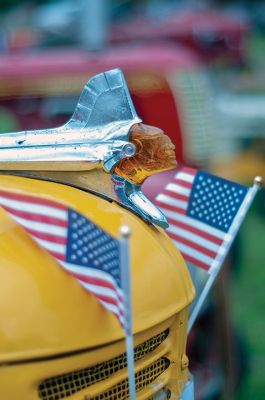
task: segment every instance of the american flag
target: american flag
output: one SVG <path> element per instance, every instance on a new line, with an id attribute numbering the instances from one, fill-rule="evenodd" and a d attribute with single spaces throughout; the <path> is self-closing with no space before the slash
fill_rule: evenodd
<path id="1" fill-rule="evenodd" d="M 192 168 L 184 167 L 177 172 L 177 173 L 171 182 L 166 185 L 162 193 L 157 196 L 155 202 L 158 207 L 163 211 L 167 218 L 169 223 L 168 233 L 182 254 L 186 262 L 193 265 L 204 269 L 211 273 L 214 262 L 218 254 L 224 254 L 228 247 L 226 242 L 231 242 L 233 239 L 230 229 L 247 194 L 248 188 L 238 184 Z"/>
<path id="2" fill-rule="evenodd" d="M 90 292 L 94 294 L 103 305 L 117 316 L 122 326 L 124 327 L 124 295 L 121 284 L 121 276 L 119 254 L 119 241 L 113 238 L 83 215 L 76 211 L 56 201 L 9 191 L 0 190 L 0 204 L 31 236 L 38 244 L 46 250 L 71 274 Z"/>

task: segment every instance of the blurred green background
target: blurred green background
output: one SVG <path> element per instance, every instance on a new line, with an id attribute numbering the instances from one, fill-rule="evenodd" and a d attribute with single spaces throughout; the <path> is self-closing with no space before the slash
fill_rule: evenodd
<path id="1" fill-rule="evenodd" d="M 264 247 L 265 243 L 264 236 L 265 229 L 264 206 L 264 193 L 259 193 L 258 197 L 255 202 L 242 228 L 241 232 L 242 250 L 240 268 L 235 274 L 231 287 L 231 304 L 233 316 L 236 324 L 245 340 L 249 359 L 249 370 L 246 378 L 239 388 L 236 400 L 263 400 L 265 395 L 265 324 L 264 311 L 265 307 L 264 284 Z"/>
<path id="2" fill-rule="evenodd" d="M 241 263 L 238 273 L 236 273 L 232 282 L 231 291 L 231 304 L 233 317 L 243 336 L 245 338 L 249 360 L 249 372 L 245 380 L 240 386 L 236 400 L 246 400 L 250 398 L 257 400 L 262 400 L 265 396 L 265 317 L 264 313 L 265 307 L 265 292 L 264 288 L 265 280 L 265 258 L 264 254 L 265 240 L 265 223 L 264 206 L 265 198 L 264 189 L 258 195 L 256 200 L 248 216 L 241 229 L 242 253 L 240 257 Z M 259 33 L 255 33 L 250 36 L 248 43 L 248 57 L 251 67 L 255 70 L 264 71 L 265 65 L 265 42 L 264 35 Z"/>

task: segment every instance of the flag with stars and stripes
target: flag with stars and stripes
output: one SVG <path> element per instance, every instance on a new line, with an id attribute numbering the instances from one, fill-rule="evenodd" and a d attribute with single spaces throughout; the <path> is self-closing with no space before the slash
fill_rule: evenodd
<path id="1" fill-rule="evenodd" d="M 64 268 L 78 280 L 85 289 L 94 294 L 103 305 L 117 316 L 123 327 L 124 321 L 124 295 L 121 284 L 119 240 L 115 239 L 82 214 L 56 201 L 9 191 L 0 190 L 0 204 L 9 215 L 24 228 L 37 243 L 51 254 L 59 263 Z"/>
<path id="2" fill-rule="evenodd" d="M 165 214 L 169 223 L 168 233 L 175 243 L 187 263 L 201 268 L 211 273 L 213 268 L 215 268 L 217 259 L 220 255 L 224 256 L 229 244 L 234 239 L 234 234 L 231 230 L 241 207 L 247 195 L 249 189 L 242 185 L 187 167 L 185 167 L 178 171 L 173 180 L 165 186 L 164 190 L 156 198 L 155 203 Z"/>

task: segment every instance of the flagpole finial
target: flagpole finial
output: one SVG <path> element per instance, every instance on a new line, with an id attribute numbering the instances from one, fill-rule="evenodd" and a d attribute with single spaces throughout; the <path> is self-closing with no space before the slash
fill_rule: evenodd
<path id="1" fill-rule="evenodd" d="M 254 184 L 256 184 L 260 186 L 262 186 L 263 180 L 261 176 L 256 176 L 254 179 Z"/>
<path id="2" fill-rule="evenodd" d="M 123 238 L 129 238 L 131 234 L 131 230 L 129 226 L 125 225 L 122 225 L 120 229 L 120 232 Z"/>

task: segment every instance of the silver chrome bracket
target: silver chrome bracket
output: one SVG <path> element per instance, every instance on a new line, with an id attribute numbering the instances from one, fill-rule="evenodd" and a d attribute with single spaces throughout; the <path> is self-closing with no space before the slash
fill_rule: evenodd
<path id="1" fill-rule="evenodd" d="M 149 222 L 159 226 L 165 229 L 168 228 L 169 225 L 166 218 L 162 212 L 145 196 L 141 189 L 141 185 L 136 185 L 125 179 L 117 175 L 113 174 L 112 179 L 114 186 L 115 191 L 119 201 L 126 207 L 131 209 L 138 214 L 144 219 Z"/>

